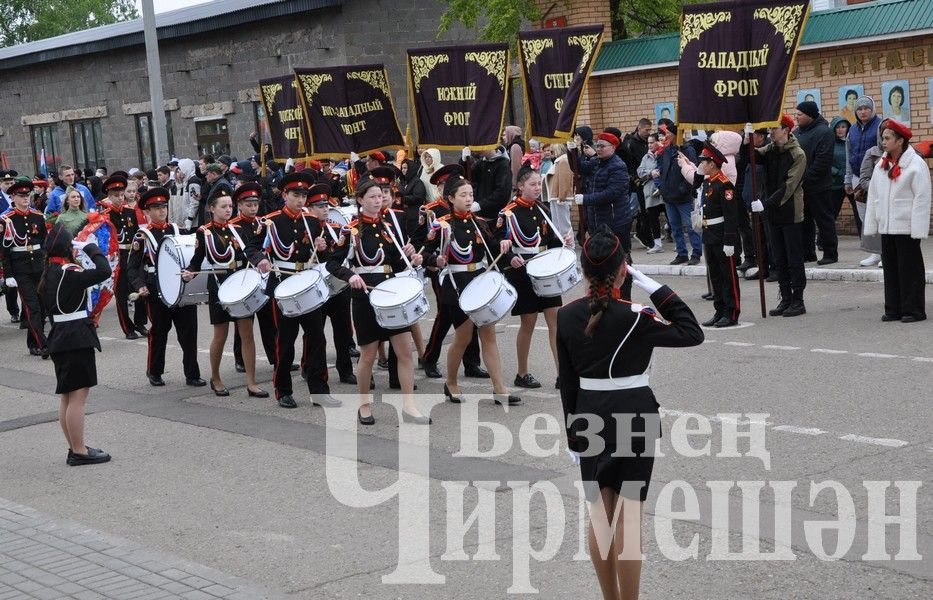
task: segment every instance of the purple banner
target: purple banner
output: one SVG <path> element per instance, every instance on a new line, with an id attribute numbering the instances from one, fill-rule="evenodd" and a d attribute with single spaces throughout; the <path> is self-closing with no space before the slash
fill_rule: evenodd
<path id="1" fill-rule="evenodd" d="M 275 160 L 284 161 L 290 158 L 295 159 L 305 157 L 307 153 L 306 140 L 309 138 L 297 88 L 297 81 L 294 75 L 288 75 L 259 81 L 260 97 L 268 126 L 269 135 Z"/>

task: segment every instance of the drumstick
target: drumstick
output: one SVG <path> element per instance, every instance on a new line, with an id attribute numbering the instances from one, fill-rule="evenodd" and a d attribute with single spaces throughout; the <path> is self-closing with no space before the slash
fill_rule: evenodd
<path id="1" fill-rule="evenodd" d="M 381 292 L 383 292 L 391 294 L 395 294 L 398 292 L 384 288 L 378 290 Z M 367 285 L 365 286 L 367 291 L 371 291 L 376 290 L 376 286 L 371 286 Z"/>
<path id="2" fill-rule="evenodd" d="M 499 254 L 487 267 L 484 272 L 485 273 L 489 272 L 496 264 L 501 257 L 505 254 L 505 250 L 501 250 Z"/>

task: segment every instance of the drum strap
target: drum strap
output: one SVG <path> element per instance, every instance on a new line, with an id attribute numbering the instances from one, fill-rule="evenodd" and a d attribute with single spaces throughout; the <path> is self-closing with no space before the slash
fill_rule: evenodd
<path id="1" fill-rule="evenodd" d="M 490 261 L 491 262 L 495 259 L 497 255 L 493 254 L 487 244 L 485 237 L 480 230 L 479 225 L 471 215 L 471 220 L 473 223 L 475 229 L 481 239 Z M 500 270 L 497 263 L 493 266 L 496 270 Z"/>
<path id="2" fill-rule="evenodd" d="M 312 248 L 313 255 L 312 256 L 312 265 L 320 262 L 317 252 L 316 248 L 315 239 L 311 233 L 306 219 L 303 213 L 301 218 L 309 238 Z"/>
<path id="3" fill-rule="evenodd" d="M 157 251 L 158 245 L 153 234 L 146 228 L 140 228 L 140 233 L 143 233 L 146 239 L 146 243 L 150 249 L 150 253 L 154 256 Z"/>
<path id="4" fill-rule="evenodd" d="M 390 227 L 383 221 L 385 229 L 396 246 L 401 255 L 401 256 L 407 267 L 407 270 L 412 270 L 413 268 L 401 245 L 398 240 L 392 232 Z"/>
<path id="5" fill-rule="evenodd" d="M 245 247 L 244 243 L 242 239 L 238 233 L 235 225 L 228 225 L 227 226 L 230 230 L 236 242 L 238 243 L 241 250 L 245 257 Z M 234 259 L 236 258 L 234 254 Z"/>
<path id="6" fill-rule="evenodd" d="M 402 230 L 395 214 L 395 211 L 390 209 L 388 212 L 390 216 L 395 228 L 399 235 L 399 240 L 405 241 L 403 235 Z"/>
<path id="7" fill-rule="evenodd" d="M 563 234 L 556 226 L 553 222 L 550 217 L 540 204 L 536 203 L 536 207 L 550 227 L 551 227 L 553 232 L 557 235 L 563 245 Z"/>

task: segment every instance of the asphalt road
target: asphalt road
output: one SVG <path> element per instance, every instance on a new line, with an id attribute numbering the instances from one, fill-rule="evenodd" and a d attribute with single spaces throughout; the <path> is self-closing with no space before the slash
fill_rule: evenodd
<path id="1" fill-rule="evenodd" d="M 526 594 L 534 588 L 542 598 L 599 597 L 590 564 L 580 552 L 578 472 L 563 451 L 562 434 L 547 430 L 561 412 L 542 318 L 534 342 L 530 369 L 546 386 L 521 393 L 526 404 L 506 411 L 490 403 L 483 380 L 464 380 L 464 392 L 477 395 L 464 405 L 436 404 L 431 428 L 399 428 L 390 403 L 376 406 L 377 425 L 356 435 L 352 409 L 330 412 L 310 406 L 305 387 L 295 380 L 299 410 L 281 410 L 273 401 L 249 398 L 229 356 L 223 366 L 229 399 L 184 386 L 178 347 L 169 347 L 165 388 L 151 388 L 145 378 L 146 342 L 122 340 L 112 307 L 107 307 L 100 330 L 105 352 L 97 355 L 100 385 L 91 392 L 88 441 L 113 453 L 115 461 L 103 467 L 72 469 L 65 466 L 51 363 L 26 355 L 24 333 L 7 322 L 0 328 L 0 497 L 177 555 L 296 598 L 484 598 Z M 882 284 L 810 282 L 806 296 L 808 314 L 798 318 L 759 318 L 757 289 L 744 284 L 742 328 L 709 331 L 702 347 L 656 352 L 651 383 L 665 412 L 663 437 L 645 512 L 643 598 L 927 598 L 933 595 L 930 466 L 933 455 L 933 321 L 913 325 L 880 323 Z M 705 320 L 713 308 L 698 297 L 706 288 L 702 278 L 665 278 Z M 514 378 L 516 318 L 498 326 L 506 378 Z M 818 521 L 853 523 L 851 545 L 845 538 L 837 560 L 822 560 L 818 553 L 836 554 L 837 534 L 817 532 Z M 890 482 L 885 510 L 909 517 L 880 534 L 868 531 L 882 520 L 878 499 L 884 484 Z M 419 401 L 425 408 L 440 399 L 440 380 L 428 380 L 418 371 Z M 200 308 L 201 371 L 207 378 L 208 315 Z M 736 456 L 728 456 L 732 431 L 756 430 L 755 449 L 739 435 Z M 402 561 L 407 580 L 435 582 L 397 585 L 383 582 Z M 456 526 L 478 506 L 475 522 L 457 544 Z M 372 498 L 374 492 L 391 485 L 405 500 Z M 335 382 L 332 389 L 351 405 L 355 390 Z M 259 379 L 271 392 L 271 369 L 260 366 Z M 520 481 L 544 490 L 528 501 Z M 524 541 L 530 538 L 540 559 L 526 556 Z M 376 372 L 377 388 L 387 390 L 387 374 Z M 695 557 L 677 554 L 696 539 Z M 497 436 L 477 422 L 502 424 Z M 900 552 L 899 560 L 881 560 L 879 554 Z M 684 434 L 709 425 L 708 434 Z M 914 545 L 923 560 L 909 560 Z M 556 452 L 533 452 L 560 443 Z M 532 445 L 531 428 L 543 431 Z"/>

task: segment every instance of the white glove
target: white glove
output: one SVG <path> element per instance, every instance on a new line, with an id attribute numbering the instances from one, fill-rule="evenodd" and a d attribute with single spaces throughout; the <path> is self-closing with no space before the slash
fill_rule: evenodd
<path id="1" fill-rule="evenodd" d="M 571 140 L 567 142 L 566 147 L 568 151 L 573 150 L 577 148 L 577 145 L 575 141 Z"/>
<path id="2" fill-rule="evenodd" d="M 72 242 L 72 246 L 76 249 L 83 252 L 85 247 L 86 246 L 91 242 L 85 242 L 74 240 Z"/>
<path id="3" fill-rule="evenodd" d="M 574 203 L 577 205 L 583 205 L 583 194 L 578 194 L 574 195 Z"/>
<path id="4" fill-rule="evenodd" d="M 751 208 L 753 212 L 762 212 L 764 211 L 764 207 L 763 203 L 759 200 L 755 199 L 751 204 Z"/>
<path id="5" fill-rule="evenodd" d="M 662 284 L 645 275 L 630 265 L 626 269 L 631 276 L 634 284 L 635 285 L 646 292 L 650 295 L 654 293 L 663 286 Z"/>
<path id="6" fill-rule="evenodd" d="M 474 201 L 471 206 L 471 212 L 476 213 L 480 212 L 482 209 L 481 205 L 477 202 Z"/>
<path id="7" fill-rule="evenodd" d="M 471 155 L 471 149 L 467 146 L 462 149 L 462 151 L 461 155 L 463 160 L 466 161 Z"/>
<path id="8" fill-rule="evenodd" d="M 730 257 L 734 256 L 735 250 L 734 246 L 730 245 L 724 245 L 723 247 L 723 251 L 725 255 L 725 256 Z"/>
<path id="9" fill-rule="evenodd" d="M 358 161 L 360 157 L 359 156 L 356 152 L 351 152 L 350 155 L 351 167 L 353 162 L 354 163 Z"/>
<path id="10" fill-rule="evenodd" d="M 17 283 L 15 279 L 11 277 L 9 277 L 5 279 L 5 283 L 6 287 L 11 288 L 15 288 L 17 287 Z"/>
<path id="11" fill-rule="evenodd" d="M 285 170 L 287 171 L 293 167 L 294 165 L 294 161 L 292 158 L 288 158 L 285 164 Z"/>
<path id="12" fill-rule="evenodd" d="M 580 457 L 581 457 L 580 453 L 571 450 L 569 448 L 565 449 L 574 465 L 580 465 Z"/>
<path id="13" fill-rule="evenodd" d="M 750 123 L 746 123 L 744 131 L 745 131 L 745 133 L 750 135 L 754 132 L 754 128 L 752 124 Z"/>

